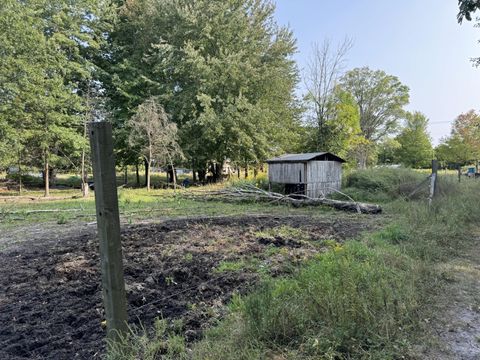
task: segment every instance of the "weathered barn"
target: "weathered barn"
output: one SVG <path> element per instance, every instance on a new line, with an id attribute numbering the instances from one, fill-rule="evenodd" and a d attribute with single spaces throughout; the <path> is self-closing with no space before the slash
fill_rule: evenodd
<path id="1" fill-rule="evenodd" d="M 336 190 L 340 190 L 342 178 L 342 164 L 346 161 L 329 152 L 317 152 L 319 153 L 288 154 L 268 160 L 268 175 L 270 184 L 280 184 L 285 186 L 285 192 L 289 194 L 293 193 L 306 195 L 313 198 L 321 197 Z"/>

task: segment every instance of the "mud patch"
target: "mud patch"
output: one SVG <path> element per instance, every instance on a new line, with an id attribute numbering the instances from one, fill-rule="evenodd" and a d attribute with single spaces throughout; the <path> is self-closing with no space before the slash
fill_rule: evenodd
<path id="1" fill-rule="evenodd" d="M 123 229 L 124 263 L 128 302 L 129 321 L 134 324 L 140 321 L 148 328 L 157 317 L 169 319 L 182 319 L 182 330 L 189 342 L 201 337 L 203 331 L 224 315 L 225 305 L 234 293 L 246 294 L 259 280 L 261 271 L 268 271 L 275 276 L 292 270 L 292 266 L 323 250 L 322 239 L 334 239 L 340 241 L 370 227 L 357 220 L 331 222 L 303 216 L 282 217 L 266 216 L 242 216 L 236 217 L 184 219 L 167 221 L 159 224 L 132 226 Z M 0 253 L 0 349 L 0 359 L 89 359 L 100 358 L 104 352 L 105 331 L 102 327 L 103 314 L 97 242 L 92 232 L 40 245 L 24 245 Z M 259 232 L 286 225 L 301 230 L 307 239 L 289 247 L 289 242 L 271 244 L 259 241 Z M 250 265 L 237 271 L 221 264 L 234 264 L 244 262 Z"/>

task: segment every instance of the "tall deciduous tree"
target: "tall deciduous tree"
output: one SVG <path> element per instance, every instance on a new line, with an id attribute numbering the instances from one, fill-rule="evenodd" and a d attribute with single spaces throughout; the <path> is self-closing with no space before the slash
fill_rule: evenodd
<path id="1" fill-rule="evenodd" d="M 273 17 L 274 6 L 270 1 L 260 0 L 193 1 L 187 0 L 165 1 L 140 0 L 126 2 L 120 10 L 120 19 L 117 30 L 111 35 L 111 58 L 106 67 L 111 76 L 107 88 L 112 100 L 111 106 L 118 120 L 117 128 L 122 128 L 134 109 L 148 97 L 157 96 L 178 127 L 182 146 L 191 165 L 200 172 L 204 171 L 209 160 L 222 163 L 227 157 L 236 163 L 253 164 L 264 161 L 270 154 L 284 151 L 293 145 L 299 121 L 294 91 L 297 81 L 297 70 L 291 57 L 295 50 L 295 41 L 290 31 L 277 26 Z"/>
<path id="2" fill-rule="evenodd" d="M 10 0 L 2 2 L 0 14 L 0 56 L 2 63 L 0 67 L 0 77 L 3 89 L 0 95 L 0 124 L 7 124 L 4 128 L 15 128 L 20 135 L 14 136 L 13 141 L 19 149 L 18 154 L 25 154 L 20 159 L 29 158 L 33 166 L 42 166 L 45 180 L 45 195 L 49 196 L 49 177 L 51 164 L 74 152 L 79 152 L 83 139 L 81 135 L 81 114 L 83 110 L 83 100 L 79 94 L 82 81 L 91 77 L 95 67 L 91 61 L 102 40 L 101 13 L 103 1 L 83 0 L 73 2 L 65 0 L 34 0 L 25 2 Z"/>
<path id="3" fill-rule="evenodd" d="M 428 120 L 425 115 L 419 112 L 412 113 L 406 113 L 406 122 L 404 127 L 396 138 L 397 142 L 401 145 L 397 151 L 397 159 L 403 164 L 410 167 L 421 168 L 429 166 L 433 155 L 433 149 L 430 138 L 427 131 Z"/>
<path id="4" fill-rule="evenodd" d="M 383 71 L 379 70 L 374 71 L 366 67 L 354 69 L 346 73 L 341 80 L 340 85 L 342 89 L 350 93 L 353 97 L 358 106 L 360 114 L 360 125 L 365 142 L 362 147 L 363 151 L 358 152 L 359 157 L 358 161 L 361 168 L 365 168 L 367 164 L 367 160 L 374 145 L 387 135 L 391 134 L 397 129 L 398 121 L 404 114 L 403 106 L 409 103 L 409 91 L 408 87 L 402 84 L 397 77 L 387 74 Z"/>
<path id="5" fill-rule="evenodd" d="M 473 110 L 471 110 L 466 113 L 459 115 L 455 120 L 452 129 L 452 134 L 458 136 L 465 144 L 469 148 L 472 155 L 472 160 L 476 159 L 480 159 L 480 115 Z"/>
<path id="6" fill-rule="evenodd" d="M 331 137 L 331 127 L 329 126 L 336 115 L 333 104 L 335 102 L 334 97 L 335 88 L 339 79 L 343 74 L 344 69 L 348 52 L 352 48 L 353 44 L 352 40 L 347 38 L 336 48 L 331 44 L 330 40 L 326 40 L 320 45 L 317 43 L 313 45 L 312 54 L 307 67 L 307 71 L 304 77 L 307 90 L 305 98 L 310 109 L 311 125 L 315 127 L 317 132 L 314 143 L 317 150 L 329 150 L 328 148 Z"/>
<path id="7" fill-rule="evenodd" d="M 170 121 L 168 116 L 163 107 L 159 104 L 155 98 L 149 98 L 139 106 L 135 115 L 130 119 L 128 124 L 131 129 L 129 140 L 132 145 L 141 149 L 141 154 L 147 164 L 147 190 L 150 190 L 151 184 L 150 179 L 151 167 L 154 160 L 157 164 L 173 166 L 175 158 L 181 158 L 183 153 L 178 143 L 177 128 L 176 124 Z"/>
<path id="8" fill-rule="evenodd" d="M 463 140 L 460 136 L 456 134 L 452 134 L 452 136 L 442 139 L 440 144 L 436 147 L 435 152 L 438 160 L 451 164 L 458 164 L 465 165 L 469 163 L 473 159 L 474 155 L 471 150 L 471 149 Z"/>

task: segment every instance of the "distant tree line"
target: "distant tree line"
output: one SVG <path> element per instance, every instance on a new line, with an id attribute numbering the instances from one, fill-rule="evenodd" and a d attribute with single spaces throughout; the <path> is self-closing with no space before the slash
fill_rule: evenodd
<path id="1" fill-rule="evenodd" d="M 345 70 L 347 55 L 353 44 L 348 38 L 336 48 L 329 40 L 313 47 L 311 60 L 305 73 L 300 73 L 293 59 L 297 42 L 289 29 L 278 25 L 274 19 L 275 5 L 269 0 L 118 0 L 113 2 L 104 0 L 3 0 L 0 6 L 0 168 L 15 168 L 20 172 L 33 168 L 43 171 L 46 196 L 49 190 L 49 180 L 56 170 L 66 170 L 78 173 L 86 184 L 88 149 L 85 126 L 89 121 L 106 120 L 113 124 L 118 167 L 142 166 L 148 174 L 153 163 L 172 169 L 180 164 L 193 170 L 195 180 L 204 181 L 210 168 L 215 179 L 220 178 L 222 165 L 228 159 L 234 167 L 258 169 L 269 157 L 288 152 L 330 151 L 346 158 L 351 166 L 364 167 L 378 163 L 400 163 L 414 167 L 427 166 L 434 153 L 427 130 L 428 119 L 419 112 L 409 113 L 403 108 L 409 103 L 409 90 L 397 77 L 367 67 Z M 470 133 L 459 124 L 437 150 L 439 157 L 473 141 Z M 468 19 L 473 6 L 467 4 L 462 15 Z M 304 95 L 296 96 L 301 80 L 305 85 Z"/>

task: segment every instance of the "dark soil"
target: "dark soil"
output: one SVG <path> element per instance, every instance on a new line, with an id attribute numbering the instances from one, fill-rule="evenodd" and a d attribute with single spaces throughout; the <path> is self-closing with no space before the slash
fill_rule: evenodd
<path id="1" fill-rule="evenodd" d="M 244 216 L 240 217 L 205 218 L 173 220 L 158 224 L 126 227 L 123 231 L 124 264 L 128 303 L 129 321 L 133 324 L 140 322 L 148 328 L 156 318 L 183 319 L 181 331 L 189 342 L 200 338 L 203 331 L 224 315 L 225 305 L 234 293 L 246 293 L 259 279 L 259 271 L 253 266 L 237 271 L 220 271 L 216 268 L 223 263 L 251 259 L 274 275 L 291 271 L 293 265 L 322 250 L 321 239 L 342 239 L 353 236 L 367 227 L 356 219 L 333 223 L 307 217 Z M 72 236 L 59 242 L 38 245 L 27 243 L 0 254 L 0 359 L 92 359 L 102 357 L 105 351 L 105 330 L 102 326 L 103 313 L 97 239 L 91 233 Z M 298 241 L 276 237 L 271 244 L 255 232 L 284 225 L 299 228 L 307 234 L 308 241 Z M 281 252 L 265 251 L 272 248 L 281 248 Z"/>

